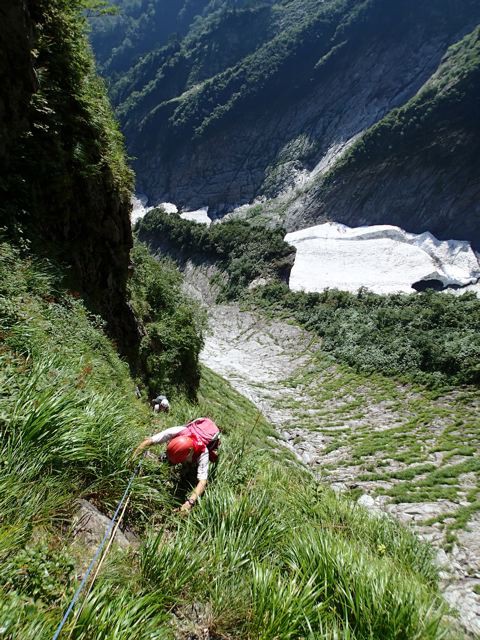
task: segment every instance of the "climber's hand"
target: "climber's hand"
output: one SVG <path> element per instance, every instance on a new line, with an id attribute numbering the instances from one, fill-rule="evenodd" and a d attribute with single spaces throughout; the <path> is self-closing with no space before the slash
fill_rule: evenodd
<path id="1" fill-rule="evenodd" d="M 180 514 L 185 515 L 186 515 L 192 510 L 193 504 L 189 501 L 187 500 L 179 509 Z"/>
<path id="2" fill-rule="evenodd" d="M 133 453 L 131 458 L 135 461 L 143 452 L 147 447 L 151 446 L 152 442 L 150 438 L 147 438 L 141 443 L 137 447 Z"/>

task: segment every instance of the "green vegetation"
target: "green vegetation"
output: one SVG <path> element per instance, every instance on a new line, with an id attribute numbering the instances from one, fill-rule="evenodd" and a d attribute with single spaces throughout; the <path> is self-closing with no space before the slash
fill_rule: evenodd
<path id="1" fill-rule="evenodd" d="M 241 110 L 250 109 L 266 99 L 284 101 L 306 93 L 310 84 L 338 54 L 355 41 L 360 27 L 374 33 L 393 21 L 400 30 L 406 26 L 404 9 L 394 5 L 389 7 L 388 22 L 381 3 L 371 0 L 360 3 L 349 0 L 331 0 L 320 5 L 309 0 L 266 2 L 205 2 L 198 6 L 196 19 L 191 22 L 191 8 L 170 4 L 167 10 L 160 2 L 134 11 L 128 0 L 119 3 L 125 16 L 110 19 L 110 24 L 95 23 L 93 41 L 102 61 L 106 62 L 103 70 L 113 82 L 112 95 L 119 107 L 118 114 L 134 139 L 133 123 L 154 131 L 160 120 L 162 130 L 168 122 L 169 134 L 164 142 L 182 136 L 202 137 L 215 126 L 231 123 Z M 168 43 L 164 32 L 155 41 L 151 35 L 163 17 L 162 32 L 168 23 L 175 38 Z M 419 21 L 431 18 L 429 11 L 417 8 Z M 125 54 L 127 50 L 131 53 L 129 69 Z M 111 40 L 109 29 L 114 32 L 117 46 Z"/>
<path id="2" fill-rule="evenodd" d="M 184 421 L 196 414 L 210 414 L 223 428 L 222 457 L 208 493 L 185 522 L 171 511 L 183 499 L 178 471 L 145 459 L 143 474 L 136 482 L 125 522 L 146 540 L 139 552 L 114 552 L 91 593 L 71 636 L 76 639 L 173 638 L 175 625 L 194 624 L 189 613 L 193 604 L 205 612 L 200 624 L 221 637 L 264 638 L 328 637 L 371 638 L 440 638 L 445 628 L 442 606 L 435 590 L 436 575 L 429 548 L 391 520 L 372 519 L 362 510 L 318 485 L 276 448 L 272 430 L 254 407 L 214 374 L 204 369 L 196 404 L 180 393 L 173 398 L 173 412 L 154 423 L 146 404 L 136 398 L 128 370 L 102 332 L 102 320 L 88 313 L 80 300 L 62 289 L 56 268 L 21 254 L 4 242 L 0 256 L 1 305 L 0 310 L 2 391 L 0 395 L 1 463 L 0 587 L 1 591 L 0 620 L 5 638 L 30 640 L 51 637 L 76 584 L 71 566 L 92 553 L 73 544 L 67 527 L 75 497 L 85 497 L 110 514 L 132 470 L 129 460 L 132 449 L 145 434 Z M 168 315 L 167 293 L 154 285 L 154 272 L 141 247 L 136 249 L 135 305 L 146 310 L 158 296 Z M 165 280 L 172 287 L 172 273 L 167 266 Z"/>
<path id="3" fill-rule="evenodd" d="M 107 336 L 105 318 L 93 313 L 61 266 L 36 257 L 23 241 L 17 246 L 2 240 L 0 247 L 0 635 L 9 640 L 51 638 L 92 551 L 73 536 L 71 521 L 77 498 L 84 498 L 111 515 L 135 466 L 130 453 L 146 435 L 200 414 L 209 415 L 223 428 L 222 454 L 208 490 L 187 521 L 172 510 L 184 500 L 186 488 L 181 472 L 146 457 L 123 522 L 142 539 L 138 550 L 113 551 L 78 620 L 70 619 L 65 634 L 76 640 L 166 640 L 191 635 L 186 626 L 200 626 L 219 638 L 260 638 L 439 639 L 450 633 L 450 620 L 436 588 L 437 575 L 430 548 L 392 520 L 371 518 L 365 511 L 317 484 L 278 444 L 273 430 L 255 408 L 215 374 L 198 366 L 203 320 L 198 308 L 181 294 L 179 277 L 169 262 L 155 263 L 141 244 L 135 247 L 128 296 L 141 324 L 140 354 L 145 380 L 133 380 L 126 362 L 119 358 L 117 347 Z M 101 8 L 105 3 L 56 0 L 32 6 L 39 90 L 34 93 L 25 131 L 12 162 L 10 193 L 11 236 L 43 226 L 40 241 L 53 245 L 62 239 L 62 256 L 94 281 L 89 300 L 106 298 L 111 317 L 127 300 L 126 285 L 130 231 L 126 214 L 131 180 L 120 138 L 83 41 L 83 8 Z M 180 239 L 192 238 L 188 250 L 207 249 L 229 274 L 226 296 L 236 296 L 258 275 L 277 276 L 288 269 L 289 247 L 282 242 L 282 232 L 256 229 L 233 222 L 206 232 L 171 219 Z M 172 413 L 154 418 L 145 401 L 145 390 L 171 394 Z M 465 472 L 478 473 L 474 461 L 461 463 L 452 457 L 444 472 L 422 468 L 443 483 Z M 477 498 L 473 493 L 465 517 L 476 509 Z M 361 414 L 358 403 L 348 401 L 348 410 Z M 144 399 L 136 398 L 136 383 L 140 386 Z M 457 447 L 468 458 L 471 450 Z"/>
<path id="4" fill-rule="evenodd" d="M 269 278 L 274 277 L 287 279 L 291 267 L 294 249 L 283 240 L 285 233 L 282 228 L 270 229 L 260 226 L 252 226 L 241 220 L 231 220 L 210 227 L 182 219 L 178 216 L 165 213 L 162 209 L 155 209 L 147 214 L 139 224 L 137 230 L 139 238 L 147 243 L 154 252 L 158 251 L 169 252 L 180 262 L 189 259 L 201 261 L 206 259 L 214 261 L 226 272 L 228 279 L 223 288 L 223 295 L 228 299 L 235 299 L 255 278 L 262 277 Z"/>
<path id="5" fill-rule="evenodd" d="M 271 283 L 255 291 L 252 295 L 253 302 L 262 308 L 292 316 L 304 327 L 322 337 L 322 348 L 360 372 L 404 377 L 432 385 L 451 384 L 480 384 L 480 302 L 474 294 L 465 294 L 458 297 L 427 291 L 421 294 L 380 296 L 361 290 L 357 295 L 335 290 L 309 294 L 289 291 L 287 286 L 281 283 Z"/>
<path id="6" fill-rule="evenodd" d="M 447 99 L 435 95 L 436 67 L 456 34 L 464 34 L 480 17 L 477 0 L 432 0 L 428 4 L 407 0 L 395 0 L 387 4 L 379 0 L 264 0 L 256 2 L 249 0 L 117 0 L 120 15 L 95 22 L 92 40 L 139 175 L 142 190 L 193 208 L 207 203 L 221 211 L 261 195 L 276 196 L 294 185 L 296 171 L 312 170 L 333 145 L 338 145 L 338 126 L 348 139 L 367 127 L 368 132 L 350 151 L 363 159 L 359 166 L 369 166 L 380 157 L 378 171 L 417 149 L 419 158 L 455 169 L 457 154 L 446 153 L 458 148 L 462 152 L 461 166 L 468 171 L 474 166 L 478 148 L 465 132 L 476 128 L 477 78 L 475 56 L 457 51 L 449 73 L 456 78 L 441 88 Z M 351 201 L 361 207 L 367 185 L 375 192 L 375 180 L 351 194 L 343 179 L 317 183 L 307 197 L 310 217 L 337 212 L 334 198 L 323 209 L 323 195 L 333 189 L 337 199 L 347 190 Z M 379 73 L 371 73 L 370 55 L 380 59 Z M 379 216 L 379 201 L 363 219 Z M 465 202 L 465 212 L 473 209 L 476 193 Z M 421 191 L 409 185 L 408 189 L 422 202 Z M 357 177 L 354 170 L 345 181 L 353 186 Z M 421 176 L 421 165 L 412 169 L 413 178 Z M 368 128 L 387 113 L 385 121 Z M 343 209 L 353 215 L 348 201 Z M 461 200 L 461 186 L 454 193 Z M 443 190 L 440 179 L 434 189 Z M 425 90 L 416 94 L 426 80 Z"/>
<path id="7" fill-rule="evenodd" d="M 241 112 L 266 99 L 285 101 L 291 94 L 302 95 L 311 81 L 315 65 L 336 43 L 336 32 L 341 24 L 342 37 L 346 37 L 345 31 L 355 27 L 355 18 L 361 11 L 352 0 L 331 0 L 324 5 L 304 1 L 251 4 L 233 8 L 227 3 L 197 19 L 187 36 L 178 42 L 148 53 L 114 85 L 112 93 L 118 114 L 133 149 L 160 143 L 159 153 L 166 154 L 176 148 L 181 140 L 206 137 L 215 127 L 230 125 Z M 143 142 L 136 140 L 141 129 Z M 294 77 L 293 83 L 284 81 Z"/>
<path id="8" fill-rule="evenodd" d="M 151 50 L 167 44 L 169 40 L 184 34 L 196 16 L 203 13 L 210 0 L 193 1 L 189 0 L 114 0 L 111 4 L 116 7 L 116 13 L 108 18 L 94 18 L 90 20 L 92 32 L 91 37 L 101 71 L 107 71 L 113 77 L 127 70 L 132 64 Z"/>
<path id="9" fill-rule="evenodd" d="M 429 390 L 422 386 L 417 387 L 375 374 L 368 377 L 334 361 L 332 357 L 319 350 L 313 353 L 303 366 L 281 384 L 285 388 L 298 389 L 299 399 L 296 394 L 289 400 L 284 397 L 278 403 L 278 410 L 287 408 L 293 413 L 293 424 L 322 435 L 325 447 L 322 455 L 330 461 L 322 463 L 320 471 L 326 481 L 352 484 L 356 487 L 351 494 L 356 497 L 362 493 L 381 496 L 393 503 L 437 503 L 431 518 L 424 524 L 441 523 L 447 547 L 458 529 L 464 529 L 474 514 L 480 510 L 479 494 L 480 472 L 477 455 L 480 448 L 480 426 L 478 420 L 479 396 L 477 388 Z"/>
<path id="10" fill-rule="evenodd" d="M 144 245 L 136 243 L 132 252 L 134 272 L 130 282 L 130 291 L 132 306 L 136 316 L 143 323 L 144 333 L 140 343 L 140 357 L 142 374 L 152 395 L 160 389 L 175 391 L 182 390 L 194 398 L 200 379 L 200 371 L 198 357 L 203 344 L 202 335 L 206 321 L 203 310 L 192 300 L 187 299 L 181 291 L 181 275 L 173 263 L 165 259 L 158 261 L 152 258 Z"/>

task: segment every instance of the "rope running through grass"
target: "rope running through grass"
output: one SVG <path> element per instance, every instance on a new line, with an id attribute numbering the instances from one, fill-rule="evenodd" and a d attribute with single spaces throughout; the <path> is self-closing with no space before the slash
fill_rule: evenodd
<path id="1" fill-rule="evenodd" d="M 130 492 L 133 481 L 138 474 L 142 464 L 141 460 L 133 472 L 126 489 L 121 499 L 118 504 L 116 509 L 103 538 L 91 562 L 86 571 L 84 576 L 73 597 L 61 621 L 56 630 L 52 640 L 57 640 L 72 610 L 87 582 L 89 576 L 103 549 L 103 548 L 111 533 L 118 515 L 126 499 Z M 123 509 L 121 517 L 123 517 L 124 510 Z M 95 580 L 98 571 L 94 577 Z"/>

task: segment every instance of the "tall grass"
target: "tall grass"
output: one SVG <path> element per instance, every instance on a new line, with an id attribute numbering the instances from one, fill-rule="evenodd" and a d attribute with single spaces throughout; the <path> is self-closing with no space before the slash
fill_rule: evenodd
<path id="1" fill-rule="evenodd" d="M 158 534 L 147 541 L 141 552 L 141 568 L 146 587 L 169 591 L 175 603 L 202 602 L 211 610 L 210 631 L 220 636 L 272 640 L 276 638 L 441 638 L 446 631 L 444 620 L 445 610 L 435 589 L 435 574 L 429 548 L 410 533 L 389 519 L 370 517 L 360 508 L 326 490 L 317 491 L 315 483 L 298 470 L 276 463 L 266 453 L 256 453 L 252 474 L 240 482 L 231 463 L 223 464 L 218 470 L 216 481 L 186 522 L 180 524 L 172 537 Z M 235 451 L 230 451 L 225 455 L 235 459 Z"/>
<path id="2" fill-rule="evenodd" d="M 191 626 L 209 630 L 211 637 L 254 640 L 312 638 L 439 640 L 448 630 L 436 587 L 436 573 L 429 548 L 390 519 L 372 518 L 360 508 L 320 486 L 276 446 L 272 429 L 256 409 L 216 375 L 204 368 L 196 403 L 186 396 L 172 397 L 172 412 L 154 419 L 146 404 L 136 399 L 130 374 L 102 332 L 99 320 L 88 315 L 82 304 L 56 287 L 55 274 L 6 251 L 0 262 L 1 285 L 0 320 L 0 637 L 10 640 L 51 638 L 75 587 L 72 563 L 78 566 L 90 559 L 93 551 L 72 546 L 67 529 L 76 497 L 86 497 L 108 514 L 119 499 L 132 472 L 131 451 L 144 436 L 202 414 L 210 415 L 223 429 L 222 454 L 207 491 L 187 520 L 172 511 L 183 499 L 177 471 L 146 458 L 141 477 L 136 480 L 125 522 L 144 539 L 140 551 L 113 551 L 76 621 L 68 621 L 65 633 L 77 640 L 165 640 L 188 637 L 181 627 L 193 605 L 203 611 L 200 621 L 190 620 Z"/>

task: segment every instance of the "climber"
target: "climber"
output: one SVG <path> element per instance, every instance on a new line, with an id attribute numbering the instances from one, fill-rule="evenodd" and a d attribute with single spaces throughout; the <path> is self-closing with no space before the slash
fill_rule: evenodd
<path id="1" fill-rule="evenodd" d="M 157 397 L 152 400 L 152 404 L 154 412 L 158 413 L 160 411 L 168 413 L 170 408 L 170 404 L 166 396 L 162 395 L 158 395 Z"/>
<path id="2" fill-rule="evenodd" d="M 134 453 L 134 457 L 138 456 L 143 450 L 153 445 L 167 443 L 166 456 L 170 464 L 175 465 L 180 463 L 197 465 L 197 485 L 180 509 L 183 512 L 189 512 L 197 500 L 204 492 L 206 487 L 210 462 L 216 462 L 218 457 L 219 436 L 220 432 L 216 424 L 208 418 L 203 417 L 193 420 L 185 425 L 169 428 L 146 439 L 138 446 Z"/>

